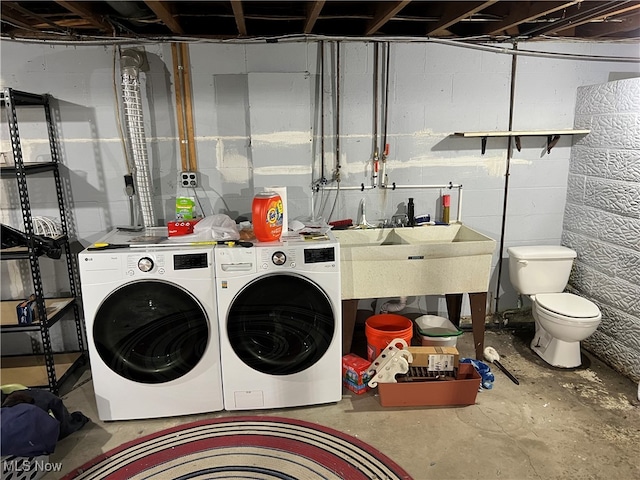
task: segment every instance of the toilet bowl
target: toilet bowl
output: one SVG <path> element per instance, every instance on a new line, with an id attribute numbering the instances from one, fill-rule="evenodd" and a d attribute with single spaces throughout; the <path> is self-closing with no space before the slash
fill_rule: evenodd
<path id="1" fill-rule="evenodd" d="M 573 368 L 581 365 L 580 342 L 595 332 L 601 320 L 601 313 L 594 303 L 582 297 L 569 293 L 552 293 L 531 296 L 532 304 L 532 312 L 535 322 L 535 335 L 530 345 L 533 351 L 541 357 L 544 361 L 553 366 L 565 368 Z"/>
<path id="2" fill-rule="evenodd" d="M 573 368 L 581 365 L 580 342 L 595 332 L 601 320 L 601 313 L 596 304 L 580 296 L 564 292 L 571 272 L 573 262 L 578 253 L 568 247 L 543 245 L 544 246 L 520 246 L 508 248 L 509 260 L 509 270 L 511 282 L 519 294 L 528 296 L 532 301 L 532 312 L 535 322 L 535 335 L 530 345 L 533 351 L 550 365 L 565 368 Z"/>

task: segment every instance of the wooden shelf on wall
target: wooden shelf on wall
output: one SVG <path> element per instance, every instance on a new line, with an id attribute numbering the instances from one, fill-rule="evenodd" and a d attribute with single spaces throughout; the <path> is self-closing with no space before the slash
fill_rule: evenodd
<path id="1" fill-rule="evenodd" d="M 481 153 L 484 154 L 486 150 L 487 137 L 515 137 L 517 150 L 521 151 L 520 137 L 527 136 L 547 136 L 547 153 L 551 153 L 550 152 L 562 135 L 585 135 L 590 133 L 590 130 L 584 129 L 568 129 L 566 130 L 536 130 L 514 131 L 486 131 L 464 132 L 456 132 L 452 135 L 467 138 L 481 138 L 482 144 Z"/>

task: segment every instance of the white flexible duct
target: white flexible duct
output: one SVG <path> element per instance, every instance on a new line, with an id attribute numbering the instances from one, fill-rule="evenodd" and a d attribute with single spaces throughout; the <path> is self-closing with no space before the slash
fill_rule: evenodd
<path id="1" fill-rule="evenodd" d="M 130 142 L 134 165 L 133 175 L 142 212 L 143 224 L 146 227 L 156 226 L 156 222 L 152 199 L 152 185 L 148 158 L 140 89 L 139 71 L 142 60 L 138 52 L 129 50 L 122 53 L 122 90 L 124 106 L 124 115 Z"/>
<path id="2" fill-rule="evenodd" d="M 383 304 L 380 308 L 380 313 L 392 313 L 402 311 L 406 307 L 407 301 L 407 297 L 406 296 L 402 297 L 399 297 L 398 300 L 388 301 Z"/>

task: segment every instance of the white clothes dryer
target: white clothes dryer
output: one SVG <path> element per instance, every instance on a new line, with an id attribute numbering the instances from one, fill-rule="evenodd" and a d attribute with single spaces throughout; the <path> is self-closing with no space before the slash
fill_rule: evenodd
<path id="1" fill-rule="evenodd" d="M 339 244 L 331 234 L 329 241 L 304 241 L 260 243 L 250 248 L 222 246 L 215 247 L 216 283 L 220 329 L 220 342 L 225 410 L 237 410 L 277 408 L 336 402 L 340 400 L 342 394 L 341 371 L 342 344 L 341 295 Z"/>
<path id="2" fill-rule="evenodd" d="M 92 376 L 99 418 L 105 420 L 141 419 L 218 411 L 223 409 L 220 356 L 214 280 L 213 247 L 149 247 L 142 248 L 123 248 L 94 251 L 84 250 L 79 255 L 79 266 Z"/>

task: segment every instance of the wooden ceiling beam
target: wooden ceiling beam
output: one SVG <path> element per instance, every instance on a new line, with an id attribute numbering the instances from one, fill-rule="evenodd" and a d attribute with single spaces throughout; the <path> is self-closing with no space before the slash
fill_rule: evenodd
<path id="1" fill-rule="evenodd" d="M 173 14 L 172 2 L 162 1 L 145 0 L 144 2 L 149 9 L 167 26 L 172 33 L 181 35 L 185 33 L 184 30 Z"/>
<path id="2" fill-rule="evenodd" d="M 88 2 L 66 1 L 56 0 L 56 3 L 83 19 L 91 25 L 109 34 L 113 33 L 113 27 L 109 23 L 104 21 L 100 16 L 95 14 L 89 7 L 90 3 Z"/>
<path id="3" fill-rule="evenodd" d="M 3 2 L 1 11 L 0 12 L 0 16 L 2 20 L 10 24 L 15 27 L 31 30 L 38 28 L 30 24 L 25 22 L 25 16 L 19 12 L 13 9 L 13 5 L 8 5 L 9 2 Z"/>
<path id="4" fill-rule="evenodd" d="M 33 28 L 40 29 L 44 28 L 44 25 L 48 25 L 58 31 L 66 33 L 66 30 L 54 22 L 46 18 L 36 14 L 21 6 L 16 2 L 5 2 L 2 3 L 2 17 L 13 15 L 6 10 L 13 11 L 14 14 L 20 15 L 20 18 L 16 17 L 11 17 L 15 20 L 11 23 L 15 23 L 19 22 L 25 25 L 23 28 Z M 29 25 L 23 22 L 24 17 L 29 17 L 35 20 L 36 23 Z M 42 23 L 42 26 L 38 25 Z"/>
<path id="5" fill-rule="evenodd" d="M 497 35 L 503 32 L 510 32 L 519 25 L 523 23 L 529 22 L 580 3 L 583 0 L 572 0 L 574 1 L 554 2 L 512 2 L 510 6 L 511 10 L 504 20 L 496 24 L 490 24 L 485 28 L 483 33 L 490 35 Z"/>
<path id="6" fill-rule="evenodd" d="M 372 21 L 368 25 L 365 32 L 365 35 L 371 35 L 376 32 L 406 6 L 412 0 L 404 0 L 380 5 L 377 9 L 376 13 Z"/>
<path id="7" fill-rule="evenodd" d="M 489 0 L 491 1 L 477 2 L 446 2 L 447 5 L 439 22 L 435 23 L 427 28 L 426 35 L 443 35 L 449 27 L 475 14 L 496 3 L 498 0 Z"/>
<path id="8" fill-rule="evenodd" d="M 616 21 L 605 21 L 597 23 L 595 22 L 580 26 L 576 31 L 576 35 L 580 37 L 597 38 L 610 36 L 617 33 L 632 32 L 640 29 L 640 12 L 625 16 L 624 16 Z"/>
<path id="9" fill-rule="evenodd" d="M 317 0 L 309 3 L 307 9 L 307 16 L 304 23 L 303 32 L 306 34 L 310 34 L 325 3 L 325 0 Z"/>
<path id="10" fill-rule="evenodd" d="M 636 10 L 640 9 L 640 3 L 633 1 L 635 2 L 625 2 L 625 4 L 621 3 L 621 7 L 604 12 L 564 25 L 546 32 L 548 34 L 552 34 L 560 32 L 593 22 L 601 21 L 610 18 Z"/>
<path id="11" fill-rule="evenodd" d="M 242 2 L 239 0 L 231 0 L 232 7 L 238 32 L 240 36 L 247 36 L 247 31 L 245 18 L 243 10 Z"/>

